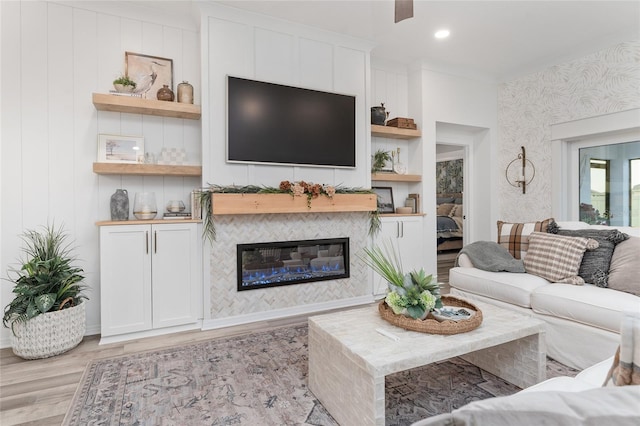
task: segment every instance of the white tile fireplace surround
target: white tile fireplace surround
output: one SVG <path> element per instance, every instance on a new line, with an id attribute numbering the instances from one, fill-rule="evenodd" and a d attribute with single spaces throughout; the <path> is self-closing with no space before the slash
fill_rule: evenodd
<path id="1" fill-rule="evenodd" d="M 368 243 L 369 217 L 368 212 L 341 212 L 337 213 L 308 213 L 229 215 L 215 215 L 215 221 L 217 237 L 211 246 L 210 273 L 210 310 L 211 318 L 207 325 L 213 327 L 256 320 L 274 317 L 275 311 L 283 316 L 305 311 L 305 307 L 330 308 L 373 301 L 369 270 L 359 256 Z M 236 248 L 237 244 L 298 240 L 349 237 L 350 246 L 350 278 L 322 281 L 237 292 L 237 269 Z"/>

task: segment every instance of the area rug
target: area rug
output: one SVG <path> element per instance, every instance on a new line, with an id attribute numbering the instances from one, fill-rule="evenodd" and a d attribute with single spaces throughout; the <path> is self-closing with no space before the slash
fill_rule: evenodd
<path id="1" fill-rule="evenodd" d="M 298 325 L 247 335 L 219 339 L 178 347 L 94 361 L 87 367 L 63 424 L 69 425 L 291 425 L 333 426 L 338 424 L 307 388 L 308 356 L 306 325 Z M 452 359 L 388 376 L 386 383 L 386 425 L 408 425 L 422 418 L 450 411 L 471 401 L 515 393 L 519 388 L 458 358 Z M 548 375 L 575 375 L 575 371 L 552 361 L 548 364 Z"/>

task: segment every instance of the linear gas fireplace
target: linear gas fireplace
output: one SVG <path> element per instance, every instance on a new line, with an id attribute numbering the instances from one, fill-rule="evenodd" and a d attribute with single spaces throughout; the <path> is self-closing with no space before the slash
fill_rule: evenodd
<path id="1" fill-rule="evenodd" d="M 238 291 L 326 280 L 331 280 L 349 277 L 349 238 L 309 240 L 244 244 L 237 244 L 237 283 Z"/>

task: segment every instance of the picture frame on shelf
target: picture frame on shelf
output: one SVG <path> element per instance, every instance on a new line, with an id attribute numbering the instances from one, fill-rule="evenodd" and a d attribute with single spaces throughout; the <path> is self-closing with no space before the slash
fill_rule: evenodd
<path id="1" fill-rule="evenodd" d="M 377 197 L 377 208 L 379 213 L 395 213 L 393 198 L 392 187 L 372 187 L 372 190 L 376 193 Z"/>
<path id="2" fill-rule="evenodd" d="M 136 83 L 136 87 L 134 93 L 139 94 L 146 99 L 157 99 L 157 91 L 165 85 L 173 91 L 173 59 L 141 54 L 127 51 L 125 54 L 125 75 Z"/>
<path id="3" fill-rule="evenodd" d="M 98 134 L 98 153 L 97 162 L 135 164 L 144 162 L 144 138 L 140 136 L 128 136 L 108 134 Z"/>

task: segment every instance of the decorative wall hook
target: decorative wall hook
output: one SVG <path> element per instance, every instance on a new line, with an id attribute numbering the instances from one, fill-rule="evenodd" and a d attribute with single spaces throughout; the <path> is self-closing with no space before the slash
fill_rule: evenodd
<path id="1" fill-rule="evenodd" d="M 525 194 L 527 185 L 531 183 L 535 176 L 535 167 L 531 161 L 526 158 L 526 152 L 524 146 L 522 146 L 521 151 L 516 158 L 507 165 L 505 172 L 505 177 L 509 184 L 515 187 L 522 187 L 522 193 Z"/>

